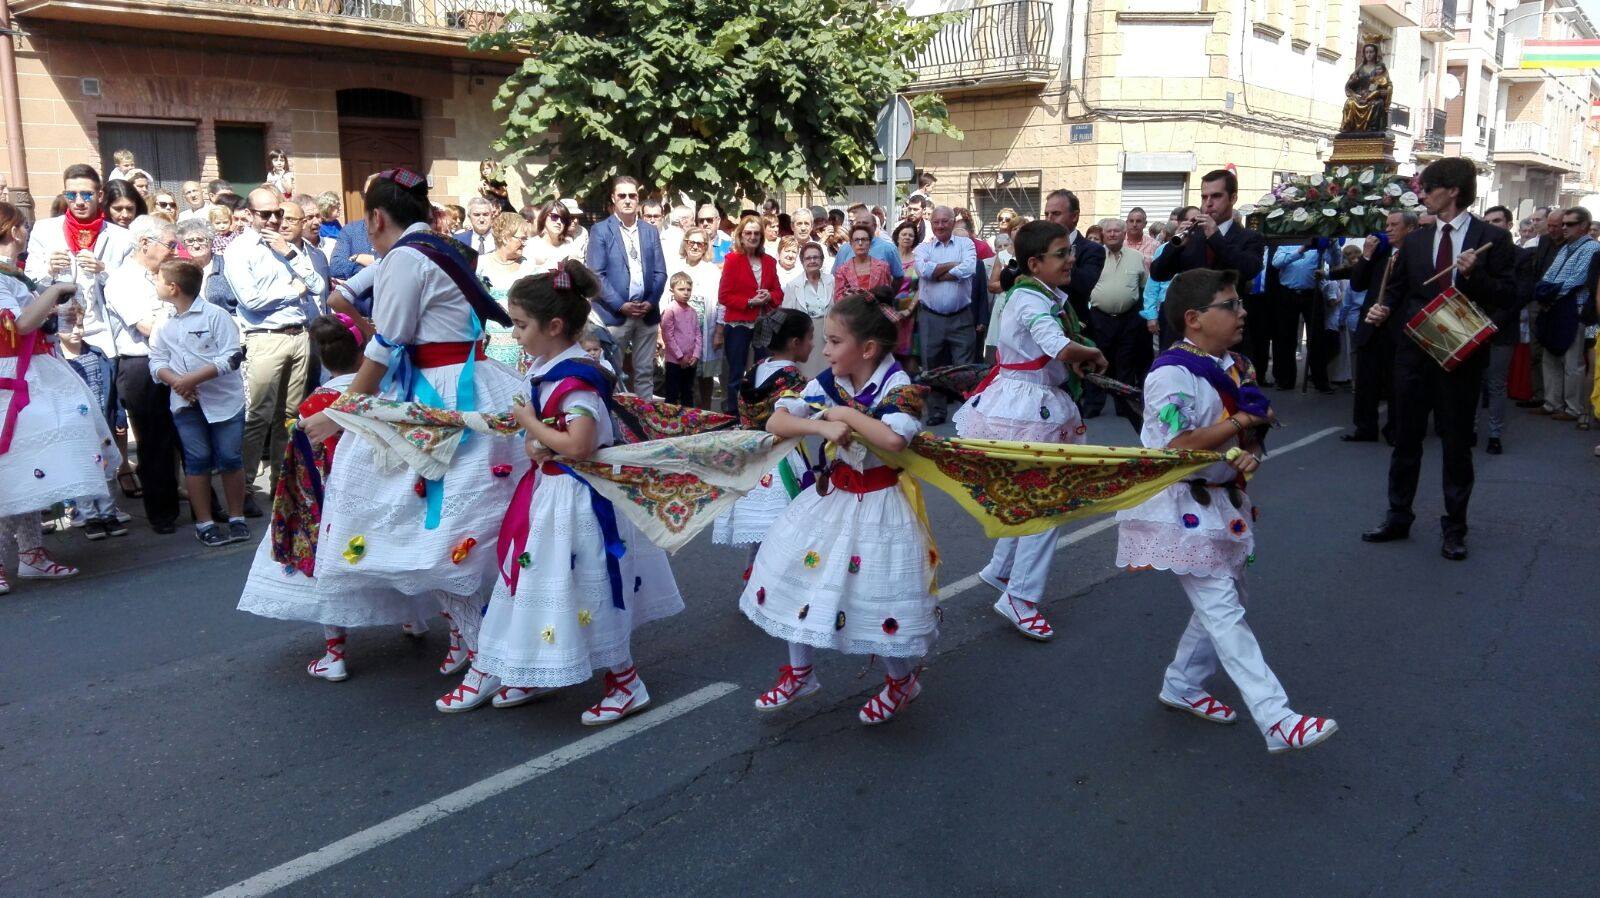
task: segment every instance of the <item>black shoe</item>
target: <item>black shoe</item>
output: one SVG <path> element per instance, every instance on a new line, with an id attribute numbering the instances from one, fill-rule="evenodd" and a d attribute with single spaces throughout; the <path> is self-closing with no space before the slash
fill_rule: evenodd
<path id="1" fill-rule="evenodd" d="M 1443 538 L 1441 549 L 1441 555 L 1448 560 L 1456 561 L 1465 560 L 1468 556 L 1468 551 L 1464 541 L 1464 537 L 1458 535 L 1446 534 Z"/>
<path id="2" fill-rule="evenodd" d="M 220 547 L 229 544 L 230 540 L 221 527 L 213 523 L 209 523 L 196 529 L 196 537 L 200 542 L 208 547 Z"/>
<path id="3" fill-rule="evenodd" d="M 934 427 L 946 423 L 948 417 L 943 413 L 932 413 L 926 420 L 925 427 Z M 247 513 L 248 516 L 248 508 Z"/>
<path id="4" fill-rule="evenodd" d="M 128 532 L 126 525 L 121 522 L 113 515 L 107 515 L 98 519 L 106 535 L 114 537 L 126 536 Z"/>
<path id="5" fill-rule="evenodd" d="M 1293 392 L 1295 389 L 1294 385 L 1290 384 L 1288 385 L 1280 385 L 1275 388 L 1280 392 Z"/>
<path id="6" fill-rule="evenodd" d="M 1316 392 L 1322 395 L 1332 395 L 1336 392 L 1331 386 L 1319 386 L 1315 388 Z"/>
<path id="7" fill-rule="evenodd" d="M 1380 543 L 1407 539 L 1409 535 L 1409 526 L 1387 520 L 1377 528 L 1362 533 L 1361 538 L 1364 542 Z"/>
<path id="8" fill-rule="evenodd" d="M 231 543 L 248 541 L 251 535 L 249 526 L 244 521 L 236 520 L 228 521 L 227 527 L 228 533 L 228 541 Z"/>
<path id="9" fill-rule="evenodd" d="M 256 502 L 253 494 L 247 494 L 244 501 L 243 513 L 246 518 L 258 518 L 263 517 L 263 512 Z"/>
<path id="10" fill-rule="evenodd" d="M 150 525 L 156 534 L 169 535 L 176 533 L 176 525 L 174 521 L 152 521 Z"/>
<path id="11" fill-rule="evenodd" d="M 1515 406 L 1519 408 L 1527 409 L 1531 408 L 1540 407 L 1544 404 L 1537 400 L 1520 400 L 1515 402 Z"/>
<path id="12" fill-rule="evenodd" d="M 105 539 L 109 535 L 106 530 L 106 526 L 103 519 L 97 518 L 92 518 L 84 523 L 82 530 L 86 538 L 91 541 L 99 541 Z"/>
<path id="13" fill-rule="evenodd" d="M 1490 455 L 1499 455 L 1503 454 L 1503 446 L 1500 438 L 1489 438 L 1486 447 L 1486 453 Z"/>
<path id="14" fill-rule="evenodd" d="M 1346 442 L 1377 442 L 1378 438 L 1377 434 L 1366 433 L 1358 431 L 1341 435 L 1340 440 Z"/>

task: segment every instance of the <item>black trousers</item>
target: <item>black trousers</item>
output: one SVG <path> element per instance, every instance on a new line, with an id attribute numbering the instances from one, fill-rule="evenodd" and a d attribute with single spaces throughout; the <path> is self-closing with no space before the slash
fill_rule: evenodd
<path id="1" fill-rule="evenodd" d="M 664 402 L 689 407 L 695 406 L 696 365 L 681 365 L 666 361 L 662 394 Z"/>
<path id="2" fill-rule="evenodd" d="M 1273 369 L 1269 366 L 1277 317 L 1277 295 L 1251 294 L 1243 297 L 1245 310 L 1247 314 L 1243 339 L 1239 350 L 1249 358 L 1257 373 L 1258 380 L 1265 386 L 1267 376 Z M 1172 334 L 1172 341 L 1182 338 L 1182 333 Z"/>
<path id="3" fill-rule="evenodd" d="M 1440 520 L 1444 533 L 1465 537 L 1467 530 L 1467 510 L 1474 483 L 1471 438 L 1489 352 L 1482 348 L 1453 372 L 1447 372 L 1410 342 L 1396 348 L 1394 367 L 1394 444 L 1389 474 L 1389 521 L 1409 527 L 1415 518 L 1412 508 L 1421 469 L 1429 413 L 1434 416 L 1442 447 L 1444 516 Z"/>
<path id="4" fill-rule="evenodd" d="M 1094 322 L 1097 346 L 1106 357 L 1108 364 L 1108 377 L 1137 388 L 1142 388 L 1144 378 L 1153 360 L 1152 336 L 1137 307 L 1124 313 L 1112 314 L 1091 308 L 1090 315 Z M 1117 415 L 1130 420 L 1142 420 L 1142 415 L 1134 411 L 1132 405 L 1122 395 L 1112 394 Z"/>
<path id="5" fill-rule="evenodd" d="M 744 382 L 747 369 L 751 362 L 751 345 L 753 334 L 753 326 L 740 326 L 724 325 L 724 344 L 725 374 L 723 383 L 725 392 L 724 409 L 728 414 L 737 415 L 738 386 Z"/>
<path id="6" fill-rule="evenodd" d="M 1321 295 L 1317 290 L 1296 290 L 1285 289 L 1283 293 L 1284 301 L 1279 307 L 1274 331 L 1272 349 L 1274 378 L 1279 388 L 1292 388 L 1296 382 L 1296 356 L 1300 325 L 1303 320 L 1306 327 L 1307 361 L 1307 380 L 1318 389 L 1329 390 L 1328 369 L 1331 353 L 1324 322 L 1325 317 Z"/>
<path id="7" fill-rule="evenodd" d="M 1388 333 L 1380 332 L 1371 335 L 1365 344 L 1354 350 L 1354 388 L 1353 421 L 1357 434 L 1376 436 L 1380 433 L 1379 420 L 1379 406 L 1381 402 L 1388 402 L 1387 420 L 1380 432 L 1393 438 L 1395 414 L 1393 393 L 1395 347 Z"/>
<path id="8" fill-rule="evenodd" d="M 177 433 L 170 409 L 170 387 L 152 380 L 148 357 L 124 356 L 118 360 L 117 387 L 137 441 L 138 459 L 136 470 L 143 489 L 143 505 L 148 521 L 153 524 L 171 524 L 176 522 L 179 512 L 178 484 L 176 471 Z"/>

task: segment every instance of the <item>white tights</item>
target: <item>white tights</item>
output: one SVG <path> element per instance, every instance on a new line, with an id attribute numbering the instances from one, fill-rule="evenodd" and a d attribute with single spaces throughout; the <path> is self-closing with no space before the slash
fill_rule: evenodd
<path id="1" fill-rule="evenodd" d="M 816 652 L 814 646 L 793 642 L 787 642 L 790 667 L 799 669 L 813 666 Z M 883 657 L 881 659 L 888 674 L 896 679 L 902 679 L 914 669 L 913 659 Z"/>

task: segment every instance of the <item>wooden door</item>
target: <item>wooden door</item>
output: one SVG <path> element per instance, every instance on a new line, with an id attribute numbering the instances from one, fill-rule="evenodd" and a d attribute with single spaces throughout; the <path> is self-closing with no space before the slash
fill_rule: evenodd
<path id="1" fill-rule="evenodd" d="M 421 146 L 421 131 L 419 125 L 360 123 L 340 120 L 340 150 L 344 209 L 346 222 L 362 219 L 365 213 L 362 190 L 365 181 L 371 174 L 396 167 L 407 167 L 419 173 L 426 173 Z"/>

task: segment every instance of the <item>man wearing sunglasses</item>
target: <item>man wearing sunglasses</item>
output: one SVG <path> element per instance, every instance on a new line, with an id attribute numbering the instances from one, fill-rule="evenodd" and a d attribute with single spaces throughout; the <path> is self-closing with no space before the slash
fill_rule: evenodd
<path id="1" fill-rule="evenodd" d="M 652 398 L 655 378 L 655 355 L 660 322 L 659 304 L 666 285 L 666 266 L 658 229 L 639 215 L 640 189 L 637 181 L 626 175 L 614 180 L 612 193 L 613 215 L 592 226 L 585 262 L 599 277 L 601 294 L 592 301 L 593 309 L 608 329 L 621 356 L 633 359 L 629 384 L 636 395 L 646 399 Z M 623 369 L 613 360 L 620 376 Z"/>
<path id="2" fill-rule="evenodd" d="M 1467 509 L 1473 487 L 1472 428 L 1490 353 L 1480 345 L 1448 372 L 1399 328 L 1389 328 L 1396 345 L 1394 400 L 1395 438 L 1388 479 L 1389 508 L 1381 525 L 1361 535 L 1365 542 L 1385 542 L 1408 538 L 1430 415 L 1436 423 L 1442 447 L 1443 505 L 1441 555 L 1450 560 L 1466 559 Z M 1364 320 L 1377 326 L 1392 317 L 1402 324 L 1410 321 L 1444 290 L 1452 286 L 1490 315 L 1516 301 L 1515 260 L 1510 233 L 1475 217 L 1467 210 L 1476 198 L 1477 172 L 1472 161 L 1461 158 L 1445 158 L 1430 164 L 1420 175 L 1422 202 L 1438 223 L 1419 228 L 1395 251 L 1397 261 L 1388 282 L 1384 303 L 1373 306 Z"/>
<path id="3" fill-rule="evenodd" d="M 254 484 L 267 442 L 272 489 L 276 488 L 287 433 L 280 423 L 290 417 L 306 393 L 310 363 L 307 310 L 310 299 L 323 295 L 328 286 L 307 252 L 297 249 L 280 233 L 286 213 L 277 190 L 260 187 L 247 195 L 250 225 L 230 243 L 224 254 L 224 274 L 237 299 L 237 313 L 244 330 L 247 399 L 243 457 L 246 483 Z M 251 496 L 247 501 L 246 514 L 253 517 L 262 514 Z"/>
<path id="4" fill-rule="evenodd" d="M 58 282 L 76 283 L 79 289 L 77 302 L 84 306 L 84 340 L 112 359 L 117 357 L 106 311 L 103 288 L 109 274 L 121 266 L 133 248 L 133 242 L 125 229 L 113 224 L 105 217 L 102 205 L 101 180 L 97 171 L 89 165 L 78 164 L 68 167 L 63 174 L 63 197 L 67 203 L 64 215 L 37 221 L 30 234 L 25 273 L 42 288 Z M 108 415 L 116 406 L 115 392 L 108 399 Z"/>

